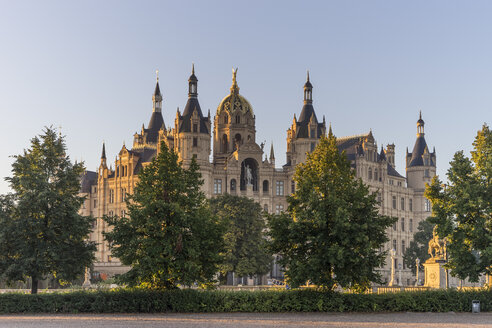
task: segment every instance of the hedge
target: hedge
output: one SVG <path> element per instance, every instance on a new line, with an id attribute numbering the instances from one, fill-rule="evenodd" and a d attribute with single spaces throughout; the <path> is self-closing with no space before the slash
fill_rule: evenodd
<path id="1" fill-rule="evenodd" d="M 479 300 L 481 304 L 481 311 L 492 311 L 492 290 L 470 291 L 443 290 L 376 294 L 354 294 L 305 290 L 232 291 L 194 290 L 189 289 L 161 291 L 136 289 L 120 289 L 109 291 L 85 291 L 65 293 L 25 294 L 0 294 L 0 313 L 154 313 L 177 312 L 397 312 L 402 311 L 425 312 L 470 312 L 472 300 Z"/>

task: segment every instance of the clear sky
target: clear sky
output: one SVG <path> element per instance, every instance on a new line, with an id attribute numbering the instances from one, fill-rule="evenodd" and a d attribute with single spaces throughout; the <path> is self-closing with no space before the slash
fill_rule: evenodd
<path id="1" fill-rule="evenodd" d="M 238 82 L 241 94 L 249 100 L 256 114 L 257 142 L 274 142 L 277 166 L 285 163 L 286 131 L 291 125 L 294 113 L 299 115 L 302 105 L 302 89 L 308 68 L 311 74 L 315 110 L 320 121 L 324 115 L 338 137 L 373 132 L 378 144 L 396 143 L 397 170 L 405 175 L 404 159 L 406 147 L 412 150 L 415 141 L 418 112 L 422 109 L 427 142 L 431 150 L 436 146 L 438 174 L 444 175 L 455 151 L 464 149 L 468 154 L 477 131 L 485 121 L 490 125 L 492 120 L 492 1 L 235 1 L 20 1 L 0 0 L 0 111 L 1 115 L 0 144 L 0 178 L 11 175 L 12 156 L 29 147 L 29 140 L 46 126 L 61 127 L 72 159 L 84 160 L 88 169 L 95 170 L 99 164 L 102 142 L 106 141 L 107 158 L 112 162 L 125 141 L 127 146 L 132 145 L 132 135 L 150 120 L 156 68 L 160 70 L 160 85 L 163 96 L 163 116 L 167 126 L 173 125 L 177 106 L 183 108 L 187 99 L 187 81 L 193 61 L 198 79 L 199 101 L 204 112 L 210 109 L 213 116 L 220 101 L 229 91 L 232 67 L 238 67 Z M 0 193 L 9 192 L 7 183 L 1 179 Z"/>

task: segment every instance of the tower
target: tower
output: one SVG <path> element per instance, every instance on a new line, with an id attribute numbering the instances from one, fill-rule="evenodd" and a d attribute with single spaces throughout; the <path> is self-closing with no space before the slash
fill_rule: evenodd
<path id="1" fill-rule="evenodd" d="M 406 154 L 406 172 L 408 187 L 416 189 L 425 189 L 425 184 L 430 183 L 432 178 L 436 173 L 436 155 L 435 150 L 431 153 L 428 148 L 424 135 L 424 121 L 420 112 L 418 121 L 417 122 L 417 138 L 412 152 Z"/>
<path id="2" fill-rule="evenodd" d="M 313 151 L 317 144 L 320 137 L 326 133 L 326 124 L 324 118 L 322 123 L 318 122 L 313 105 L 312 91 L 313 87 L 310 81 L 309 70 L 307 73 L 307 80 L 303 87 L 304 99 L 304 104 L 298 120 L 297 121 L 295 114 L 291 128 L 287 132 L 287 165 L 295 166 L 300 163 L 304 162 L 306 158 L 306 153 Z"/>
<path id="3" fill-rule="evenodd" d="M 193 157 L 201 167 L 208 164 L 210 151 L 210 133 L 211 129 L 210 114 L 206 117 L 203 116 L 198 99 L 197 84 L 199 79 L 195 76 L 194 63 L 192 66 L 192 72 L 188 80 L 188 100 L 181 115 L 178 109 L 176 116 L 174 131 L 174 149 L 178 154 L 179 158 L 185 166 L 191 163 Z"/>
<path id="4" fill-rule="evenodd" d="M 230 94 L 223 98 L 217 109 L 214 121 L 214 131 L 213 148 L 214 162 L 223 162 L 228 156 L 239 148 L 244 144 L 250 142 L 255 143 L 256 134 L 255 123 L 255 116 L 251 105 L 246 98 L 239 94 L 239 88 L 237 82 L 237 69 L 233 69 L 232 84 L 230 90 Z"/>

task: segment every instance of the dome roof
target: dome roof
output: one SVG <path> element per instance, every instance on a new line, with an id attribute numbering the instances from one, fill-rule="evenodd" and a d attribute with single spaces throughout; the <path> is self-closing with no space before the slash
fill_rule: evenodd
<path id="1" fill-rule="evenodd" d="M 219 105 L 217 109 L 217 115 L 219 115 L 224 111 L 228 112 L 230 115 L 239 111 L 245 114 L 249 112 L 254 116 L 252 107 L 248 100 L 239 94 L 239 88 L 236 79 L 237 69 L 233 71 L 233 80 L 232 85 L 230 89 L 231 90 L 230 94 L 223 98 Z"/>
<path id="2" fill-rule="evenodd" d="M 221 115 L 219 114 L 223 111 L 229 112 L 227 113 L 231 114 L 240 111 L 244 114 L 251 111 L 251 115 L 255 115 L 253 113 L 252 107 L 248 100 L 242 96 L 237 93 L 231 92 L 232 93 L 223 98 L 219 105 L 217 109 L 217 115 Z"/>

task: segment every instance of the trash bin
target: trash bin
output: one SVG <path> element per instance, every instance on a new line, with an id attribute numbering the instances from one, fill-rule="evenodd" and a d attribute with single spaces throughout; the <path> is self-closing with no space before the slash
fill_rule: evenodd
<path id="1" fill-rule="evenodd" d="M 480 301 L 478 300 L 473 300 L 472 303 L 472 313 L 480 313 Z"/>

